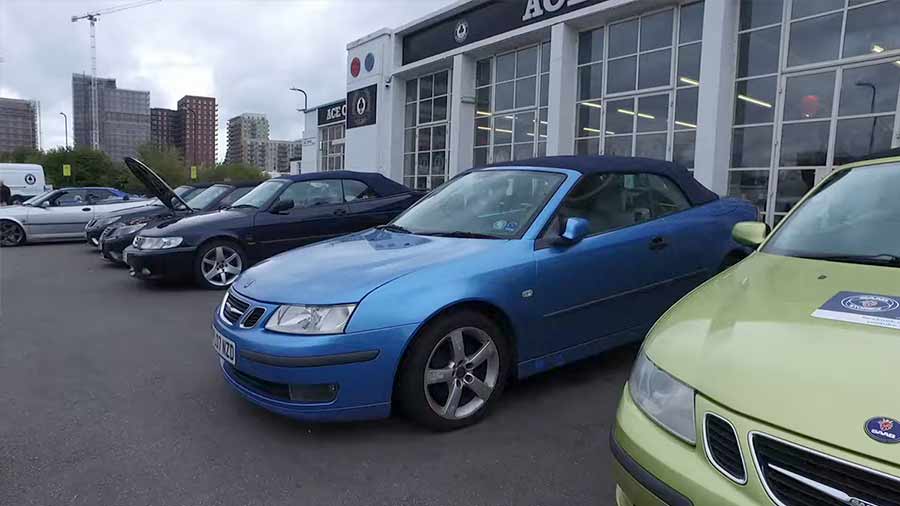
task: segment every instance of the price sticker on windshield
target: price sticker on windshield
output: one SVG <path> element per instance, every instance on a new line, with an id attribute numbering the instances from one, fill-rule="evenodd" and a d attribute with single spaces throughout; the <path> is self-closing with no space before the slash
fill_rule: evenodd
<path id="1" fill-rule="evenodd" d="M 839 292 L 827 301 L 812 314 L 813 317 L 900 330 L 900 296 L 889 296 L 877 294 L 854 292 Z"/>

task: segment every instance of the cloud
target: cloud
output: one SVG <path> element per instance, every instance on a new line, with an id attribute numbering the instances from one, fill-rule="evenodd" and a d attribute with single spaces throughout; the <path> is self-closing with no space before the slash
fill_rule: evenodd
<path id="1" fill-rule="evenodd" d="M 101 16 L 97 24 L 98 76 L 116 78 L 120 88 L 150 90 L 152 107 L 175 108 L 177 99 L 187 94 L 216 96 L 219 107 L 219 159 L 224 157 L 227 119 L 247 111 L 267 114 L 273 139 L 297 139 L 302 135 L 302 117 L 295 109 L 302 106 L 302 96 L 287 89 L 295 85 L 309 92 L 310 106 L 339 98 L 346 94 L 346 43 L 384 27 L 396 27 L 434 11 L 452 0 L 163 0 L 158 3 Z M 43 146 L 47 148 L 64 145 L 62 111 L 71 116 L 71 73 L 90 72 L 89 27 L 87 21 L 71 22 L 70 16 L 129 3 L 98 0 L 2 0 L 0 4 L 0 95 L 41 101 Z"/>

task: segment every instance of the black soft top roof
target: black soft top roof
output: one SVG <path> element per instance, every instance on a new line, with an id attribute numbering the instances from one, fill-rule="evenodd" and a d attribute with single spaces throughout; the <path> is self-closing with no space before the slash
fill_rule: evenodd
<path id="1" fill-rule="evenodd" d="M 272 179 L 277 180 L 288 180 L 293 182 L 304 181 L 309 181 L 329 179 L 354 179 L 365 183 L 377 193 L 382 196 L 388 196 L 413 191 L 407 187 L 388 178 L 377 172 L 362 172 L 354 171 L 340 170 L 338 171 L 328 171 L 311 173 L 289 176 L 281 176 Z"/>
<path id="2" fill-rule="evenodd" d="M 659 175 L 674 181 L 682 190 L 692 205 L 701 205 L 718 199 L 718 195 L 708 189 L 696 180 L 691 173 L 674 163 L 660 160 L 636 157 L 629 157 L 607 156 L 554 156 L 493 164 L 482 168 L 501 167 L 526 167 L 555 168 L 575 170 L 587 175 L 597 173 L 634 173 L 639 172 Z"/>

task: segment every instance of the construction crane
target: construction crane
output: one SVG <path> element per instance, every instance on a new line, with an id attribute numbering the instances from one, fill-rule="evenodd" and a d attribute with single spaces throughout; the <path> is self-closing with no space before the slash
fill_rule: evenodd
<path id="1" fill-rule="evenodd" d="M 71 16 L 72 23 L 82 20 L 88 20 L 90 24 L 91 69 L 91 92 L 90 101 L 92 125 L 91 132 L 91 145 L 94 150 L 99 150 L 99 124 L 98 97 L 96 81 L 97 71 L 96 44 L 96 30 L 95 25 L 100 16 L 142 6 L 161 1 L 162 0 L 140 0 L 140 1 L 90 12 L 80 16 Z"/>

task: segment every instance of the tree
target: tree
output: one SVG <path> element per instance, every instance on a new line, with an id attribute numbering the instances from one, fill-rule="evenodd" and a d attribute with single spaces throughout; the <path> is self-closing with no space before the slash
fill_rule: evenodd
<path id="1" fill-rule="evenodd" d="M 234 163 L 232 164 L 219 164 L 214 167 L 205 166 L 200 168 L 199 175 L 200 180 L 206 182 L 244 182 L 261 181 L 269 178 L 268 176 L 258 168 L 248 164 L 242 163 Z"/>
<path id="2" fill-rule="evenodd" d="M 58 188 L 68 186 L 121 186 L 124 176 L 122 170 L 115 167 L 112 161 L 105 153 L 85 148 L 80 148 L 73 150 L 62 148 L 56 148 L 43 154 L 40 164 L 44 167 L 45 175 L 49 183 Z M 63 176 L 63 164 L 69 164 L 72 169 L 72 176 Z"/>

